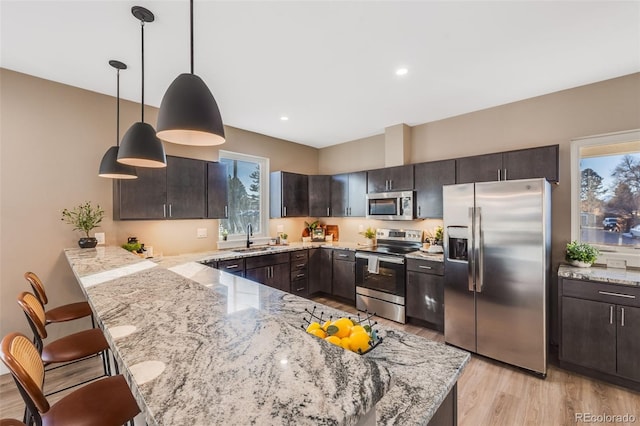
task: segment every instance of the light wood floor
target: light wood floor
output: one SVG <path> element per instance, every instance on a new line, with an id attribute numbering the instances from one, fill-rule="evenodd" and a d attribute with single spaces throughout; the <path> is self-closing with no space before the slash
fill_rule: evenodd
<path id="1" fill-rule="evenodd" d="M 589 413 L 593 415 L 635 415 L 635 423 L 595 423 L 615 425 L 633 424 L 640 425 L 640 393 L 575 374 L 550 365 L 547 378 L 543 380 L 522 371 L 482 357 L 473 356 L 458 382 L 458 422 L 460 426 L 575 425 L 577 413 Z M 95 358 L 47 373 L 46 393 L 63 387 L 68 383 L 74 383 L 101 374 L 102 366 L 100 359 Z M 11 417 L 21 419 L 24 406 L 10 375 L 0 376 L 0 418 Z M 441 342 L 445 339 L 442 334 L 426 328 L 410 324 L 404 325 L 378 318 L 380 325 L 395 327 L 426 338 Z M 326 298 L 315 298 L 319 302 L 349 312 L 356 313 L 354 308 Z M 52 403 L 66 393 L 61 393 L 48 398 Z"/>

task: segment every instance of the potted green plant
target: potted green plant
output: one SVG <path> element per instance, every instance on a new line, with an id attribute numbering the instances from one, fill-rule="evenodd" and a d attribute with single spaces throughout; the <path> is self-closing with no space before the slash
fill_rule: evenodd
<path id="1" fill-rule="evenodd" d="M 97 244 L 97 239 L 89 236 L 89 232 L 93 229 L 99 226 L 104 216 L 104 212 L 99 205 L 93 206 L 90 202 L 86 202 L 75 207 L 71 210 L 65 208 L 62 212 L 62 216 L 61 220 L 73 226 L 73 230 L 81 230 L 86 236 L 79 239 L 78 243 L 81 248 L 94 248 Z"/>
<path id="2" fill-rule="evenodd" d="M 288 234 L 284 233 L 283 232 L 280 236 L 280 243 L 283 245 L 287 245 L 288 243 Z"/>
<path id="3" fill-rule="evenodd" d="M 367 239 L 367 245 L 375 245 L 374 241 L 376 234 L 376 232 L 374 228 L 368 227 L 367 229 L 360 233 Z"/>
<path id="4" fill-rule="evenodd" d="M 599 254 L 599 250 L 587 243 L 579 243 L 575 240 L 566 244 L 566 261 L 570 263 L 571 265 L 579 267 L 590 267 L 596 260 Z"/>

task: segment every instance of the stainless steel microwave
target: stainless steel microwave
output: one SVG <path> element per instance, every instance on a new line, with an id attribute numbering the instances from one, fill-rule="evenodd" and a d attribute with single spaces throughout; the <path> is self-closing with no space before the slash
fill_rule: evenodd
<path id="1" fill-rule="evenodd" d="M 414 220 L 414 195 L 413 191 L 396 192 L 374 193 L 367 194 L 367 210 L 366 217 L 371 219 L 394 220 Z"/>

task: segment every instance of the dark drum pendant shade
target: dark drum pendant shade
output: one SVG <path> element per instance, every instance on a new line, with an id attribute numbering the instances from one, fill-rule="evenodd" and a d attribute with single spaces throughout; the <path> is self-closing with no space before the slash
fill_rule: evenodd
<path id="1" fill-rule="evenodd" d="M 183 73 L 176 78 L 167 90 L 162 100 L 157 121 L 157 137 L 172 143 L 201 146 L 219 145 L 225 142 L 224 126 L 218 106 L 210 90 L 201 78 L 194 74 Z"/>
<path id="2" fill-rule="evenodd" d="M 110 60 L 109 64 L 117 70 L 117 108 L 116 145 L 109 148 L 104 155 L 101 161 L 99 169 L 99 176 L 102 177 L 116 179 L 137 179 L 137 173 L 135 167 L 123 164 L 117 162 L 117 158 L 119 149 L 118 143 L 119 137 L 119 104 L 120 100 L 119 91 L 119 70 L 127 68 L 125 64 L 119 61 L 114 60 Z"/>
<path id="3" fill-rule="evenodd" d="M 185 73 L 178 76 L 168 88 L 161 102 L 157 124 L 157 137 L 172 143 L 188 145 L 205 146 L 219 145 L 225 142 L 225 135 L 221 115 L 217 104 L 211 92 L 203 80 L 194 73 L 194 11 L 193 0 L 190 0 L 190 56 L 191 68 L 189 74 Z"/>
<path id="4" fill-rule="evenodd" d="M 137 179 L 137 173 L 135 167 L 123 164 L 117 162 L 117 158 L 119 150 L 119 146 L 111 146 L 104 155 L 101 161 L 99 171 L 99 176 L 102 177 L 116 179 Z"/>
<path id="5" fill-rule="evenodd" d="M 142 41 L 141 68 L 142 72 L 141 121 L 133 124 L 125 134 L 120 145 L 117 162 L 132 166 L 151 168 L 159 168 L 166 167 L 166 156 L 162 142 L 156 135 L 156 133 L 152 126 L 144 122 L 144 26 L 145 22 L 154 22 L 154 15 L 149 10 L 139 6 L 132 6 L 132 13 L 141 23 L 141 36 Z"/>

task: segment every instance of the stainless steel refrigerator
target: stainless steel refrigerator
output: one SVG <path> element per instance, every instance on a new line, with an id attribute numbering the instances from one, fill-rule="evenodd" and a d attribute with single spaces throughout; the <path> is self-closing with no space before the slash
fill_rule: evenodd
<path id="1" fill-rule="evenodd" d="M 547 299 L 550 267 L 551 195 L 549 184 L 545 179 L 519 180 L 450 185 L 443 186 L 443 199 L 445 283 L 444 295 L 445 315 L 445 342 L 487 357 L 530 370 L 545 377 L 547 366 Z"/>

